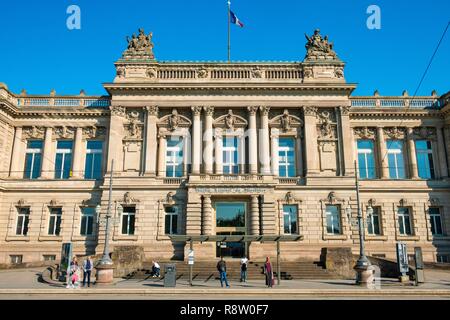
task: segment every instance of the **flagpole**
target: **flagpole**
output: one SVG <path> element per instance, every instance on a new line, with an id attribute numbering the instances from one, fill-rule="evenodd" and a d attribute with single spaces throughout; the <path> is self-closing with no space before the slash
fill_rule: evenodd
<path id="1" fill-rule="evenodd" d="M 230 53 L 231 49 L 230 34 L 230 18 L 231 20 L 230 12 L 231 8 L 230 10 L 231 3 L 230 0 L 228 0 L 228 63 L 230 63 Z"/>

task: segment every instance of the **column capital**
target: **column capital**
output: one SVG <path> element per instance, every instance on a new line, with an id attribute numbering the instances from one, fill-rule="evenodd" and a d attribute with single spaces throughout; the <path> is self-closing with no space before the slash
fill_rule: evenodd
<path id="1" fill-rule="evenodd" d="M 270 107 L 268 106 L 260 106 L 259 108 L 262 114 L 262 116 L 268 116 L 270 109 Z"/>
<path id="2" fill-rule="evenodd" d="M 123 106 L 110 106 L 110 109 L 111 115 L 116 116 L 125 117 L 126 115 L 126 108 Z"/>
<path id="3" fill-rule="evenodd" d="M 339 109 L 341 113 L 341 115 L 346 116 L 348 116 L 350 112 L 350 108 L 352 107 L 348 106 L 339 106 Z"/>
<path id="4" fill-rule="evenodd" d="M 149 116 L 158 116 L 159 109 L 158 106 L 154 105 L 150 105 L 152 106 L 144 106 L 144 110 L 146 110 Z"/>
<path id="5" fill-rule="evenodd" d="M 203 109 L 205 112 L 207 116 L 213 116 L 214 112 L 214 107 L 210 106 L 204 106 Z"/>
<path id="6" fill-rule="evenodd" d="M 193 111 L 194 116 L 200 116 L 201 114 L 202 108 L 204 107 L 200 106 L 191 106 L 191 110 Z"/>
<path id="7" fill-rule="evenodd" d="M 248 110 L 251 116 L 255 116 L 257 111 L 259 108 L 259 106 L 247 106 L 247 110 Z"/>
<path id="8" fill-rule="evenodd" d="M 315 117 L 317 113 L 318 109 L 317 107 L 309 106 L 303 106 L 304 114 L 306 116 L 313 116 Z"/>

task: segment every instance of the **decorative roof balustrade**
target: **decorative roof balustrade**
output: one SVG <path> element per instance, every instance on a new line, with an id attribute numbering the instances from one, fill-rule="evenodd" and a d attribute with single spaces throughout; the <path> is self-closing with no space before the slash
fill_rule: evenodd
<path id="1" fill-rule="evenodd" d="M 395 97 L 369 96 L 356 96 L 354 97 L 350 97 L 351 105 L 352 107 L 361 108 L 414 108 L 423 109 L 427 108 L 438 109 L 443 105 L 437 96 L 422 96 L 418 97 L 400 96 Z"/>
<path id="2" fill-rule="evenodd" d="M 11 103 L 17 106 L 22 107 L 75 107 L 98 108 L 108 108 L 111 104 L 110 98 L 105 96 L 99 97 L 95 96 L 83 98 L 77 97 L 58 97 L 36 96 L 14 96 L 10 94 L 10 97 L 3 97 Z"/>

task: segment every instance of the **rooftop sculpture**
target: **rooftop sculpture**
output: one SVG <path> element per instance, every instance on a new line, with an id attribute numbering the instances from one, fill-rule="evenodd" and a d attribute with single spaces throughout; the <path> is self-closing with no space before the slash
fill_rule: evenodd
<path id="1" fill-rule="evenodd" d="M 308 41 L 305 46 L 307 52 L 304 60 L 338 60 L 337 56 L 333 48 L 333 43 L 328 41 L 328 36 L 322 37 L 319 29 L 316 29 L 311 37 L 305 34 L 305 36 Z"/>
<path id="2" fill-rule="evenodd" d="M 138 58 L 154 59 L 153 49 L 154 45 L 152 41 L 153 33 L 146 35 L 144 29 L 140 28 L 139 30 L 139 34 L 137 35 L 134 33 L 131 38 L 128 35 L 126 38 L 128 45 L 127 49 L 123 52 L 123 58 L 127 59 Z"/>

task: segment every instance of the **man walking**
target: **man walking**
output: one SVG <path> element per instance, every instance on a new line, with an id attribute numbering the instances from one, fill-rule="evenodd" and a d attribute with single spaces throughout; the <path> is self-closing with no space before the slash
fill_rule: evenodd
<path id="1" fill-rule="evenodd" d="M 88 287 L 90 287 L 90 283 L 91 273 L 93 268 L 93 264 L 92 260 L 90 256 L 89 255 L 85 261 L 84 259 L 83 266 L 83 287 L 85 287 L 86 279 L 87 278 Z"/>
<path id="2" fill-rule="evenodd" d="M 226 271 L 226 263 L 223 259 L 223 257 L 221 257 L 221 258 L 217 265 L 217 268 L 219 272 L 220 278 L 221 287 L 223 287 L 223 282 L 225 282 L 227 288 L 229 288 L 230 287 L 227 280 Z"/>
<path id="3" fill-rule="evenodd" d="M 241 273 L 240 282 L 247 282 L 247 274 L 248 260 L 245 255 L 241 260 Z"/>

